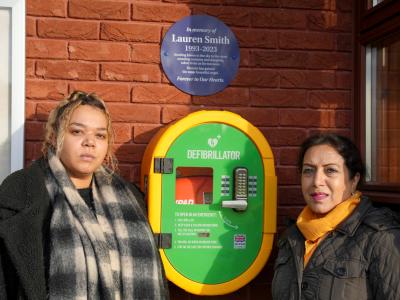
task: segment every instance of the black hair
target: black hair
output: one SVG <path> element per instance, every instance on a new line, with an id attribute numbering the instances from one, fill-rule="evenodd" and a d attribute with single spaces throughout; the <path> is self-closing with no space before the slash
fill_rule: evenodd
<path id="1" fill-rule="evenodd" d="M 360 175 L 360 181 L 364 178 L 365 174 L 365 167 L 362 160 L 360 152 L 356 145 L 348 138 L 340 135 L 329 133 L 331 134 L 324 134 L 314 135 L 309 137 L 301 144 L 300 149 L 298 160 L 298 168 L 301 173 L 303 165 L 304 156 L 307 150 L 313 146 L 324 145 L 328 145 L 334 148 L 343 158 L 346 166 L 349 171 L 350 179 L 353 179 L 357 173 Z"/>

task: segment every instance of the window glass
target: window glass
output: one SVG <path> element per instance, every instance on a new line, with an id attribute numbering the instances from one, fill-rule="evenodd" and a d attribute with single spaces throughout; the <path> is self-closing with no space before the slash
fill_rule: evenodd
<path id="1" fill-rule="evenodd" d="M 0 183 L 10 172 L 11 165 L 10 136 L 10 81 L 10 41 L 10 9 L 0 8 L 0 66 L 2 66 L 0 69 Z"/>
<path id="2" fill-rule="evenodd" d="M 372 183 L 400 183 L 400 33 L 395 36 L 377 43 L 369 44 L 366 48 L 366 160 L 368 175 L 366 179 Z"/>
<path id="3" fill-rule="evenodd" d="M 178 167 L 176 171 L 176 179 L 175 204 L 186 204 L 190 205 L 195 204 L 212 204 L 213 180 L 213 172 L 212 168 L 202 167 Z"/>
<path id="4" fill-rule="evenodd" d="M 369 9 L 375 6 L 384 1 L 385 0 L 368 0 L 367 6 L 368 8 Z"/>

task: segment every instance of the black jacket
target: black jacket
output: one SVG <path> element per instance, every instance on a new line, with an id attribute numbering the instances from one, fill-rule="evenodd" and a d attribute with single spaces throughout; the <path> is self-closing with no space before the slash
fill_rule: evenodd
<path id="1" fill-rule="evenodd" d="M 51 200 L 45 185 L 45 176 L 44 171 L 47 163 L 43 158 L 32 164 L 29 168 L 15 172 L 7 177 L 0 186 L 0 299 L 23 299 L 42 300 L 47 298 L 46 271 L 47 264 L 45 260 L 47 252 L 49 231 L 52 211 Z M 126 182 L 138 201 L 145 213 L 145 208 L 142 202 L 143 196 L 137 188 L 130 183 Z"/>
<path id="2" fill-rule="evenodd" d="M 275 264 L 275 273 L 272 286 L 273 299 L 282 300 L 312 299 L 353 300 L 373 299 L 380 300 L 400 300 L 400 224 L 397 216 L 391 211 L 385 208 L 375 208 L 368 199 L 364 198 L 351 215 L 324 239 L 314 252 L 305 269 L 303 271 L 304 237 L 295 225 L 291 226 L 285 233 L 278 243 L 279 251 Z"/>
<path id="3" fill-rule="evenodd" d="M 34 163 L 30 168 L 13 173 L 4 180 L 0 187 L 0 299 L 13 299 L 24 298 L 41 300 L 46 299 L 46 288 L 44 254 L 44 239 L 49 226 L 49 217 L 51 209 L 49 196 L 44 183 L 44 174 L 40 165 L 45 163 L 41 160 Z"/>

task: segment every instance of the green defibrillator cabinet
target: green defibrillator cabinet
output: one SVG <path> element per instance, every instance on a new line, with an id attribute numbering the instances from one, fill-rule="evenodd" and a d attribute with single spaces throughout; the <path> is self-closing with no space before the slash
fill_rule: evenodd
<path id="1" fill-rule="evenodd" d="M 272 151 L 267 141 L 258 129 L 240 116 L 226 111 L 200 111 L 191 114 L 158 132 L 150 142 L 145 152 L 141 172 L 141 187 L 148 201 L 149 217 L 150 223 L 158 241 L 160 253 L 168 279 L 178 286 L 193 294 L 206 295 L 216 295 L 230 293 L 244 286 L 258 274 L 265 264 L 271 252 L 276 225 L 276 204 L 277 182 Z"/>

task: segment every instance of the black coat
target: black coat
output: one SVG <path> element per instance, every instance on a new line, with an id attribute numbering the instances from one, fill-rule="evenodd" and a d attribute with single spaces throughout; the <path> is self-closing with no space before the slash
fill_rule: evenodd
<path id="1" fill-rule="evenodd" d="M 351 215 L 334 230 L 319 244 L 303 271 L 304 244 L 305 240 L 296 225 L 291 226 L 282 237 L 278 243 L 279 253 L 275 263 L 275 273 L 272 285 L 273 299 L 286 300 L 308 299 L 361 300 L 367 299 L 386 300 L 400 300 L 400 224 L 397 216 L 391 211 L 385 208 L 375 208 L 368 199 L 363 198 L 361 202 Z"/>
<path id="2" fill-rule="evenodd" d="M 35 299 L 42 300 L 47 298 L 44 257 L 43 252 L 49 224 L 51 209 L 50 198 L 44 183 L 43 160 L 39 160 L 27 169 L 18 171 L 7 177 L 0 186 L 0 299 Z"/>
<path id="3" fill-rule="evenodd" d="M 7 177 L 0 186 L 0 300 L 19 299 L 42 300 L 47 298 L 46 270 L 48 255 L 50 221 L 52 212 L 51 200 L 45 185 L 45 171 L 47 163 L 43 158 L 32 164 L 29 168 L 17 171 Z M 143 201 L 143 196 L 136 186 L 124 181 L 131 190 L 146 215 L 146 210 Z M 168 296 L 167 284 L 165 281 L 165 292 Z"/>

